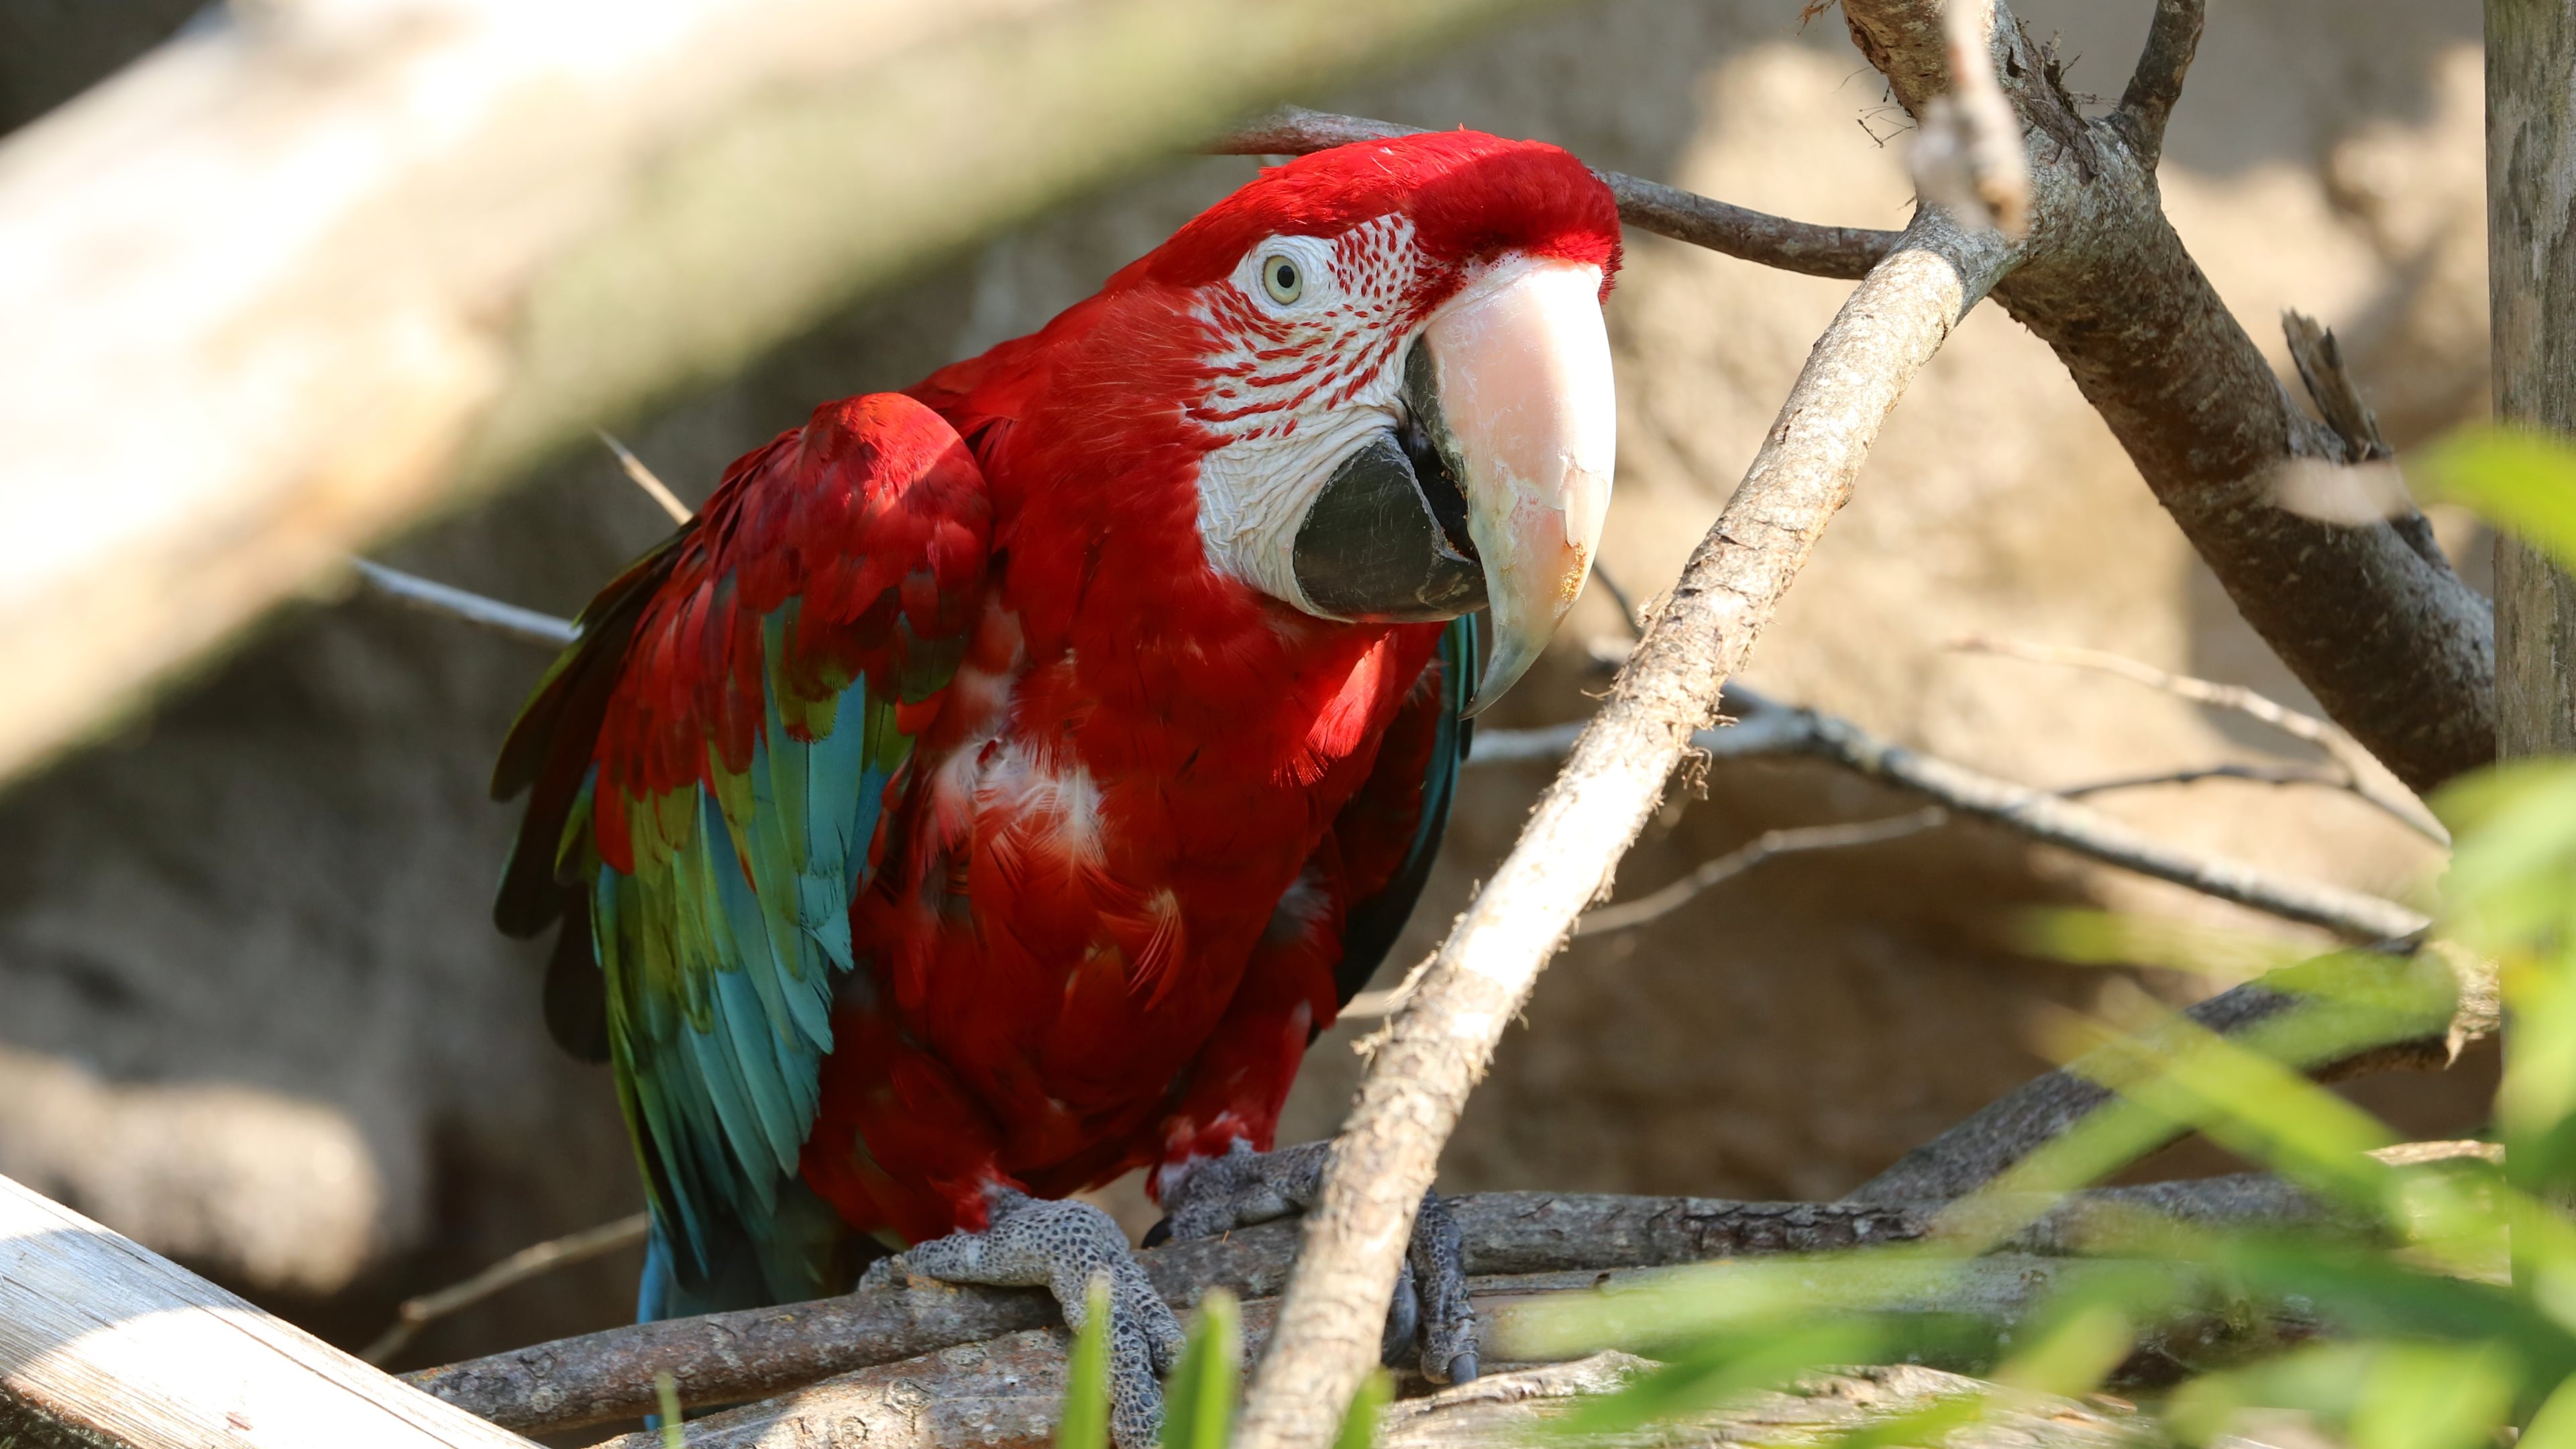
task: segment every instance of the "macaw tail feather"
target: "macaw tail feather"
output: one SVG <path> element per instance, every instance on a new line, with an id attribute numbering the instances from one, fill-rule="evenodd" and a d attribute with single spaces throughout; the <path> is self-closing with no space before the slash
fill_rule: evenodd
<path id="1" fill-rule="evenodd" d="M 685 1247 L 685 1238 L 655 1212 L 639 1287 L 637 1319 L 642 1322 L 775 1305 L 832 1296 L 849 1291 L 869 1264 L 891 1251 L 873 1238 L 852 1232 L 825 1200 L 799 1182 L 783 1190 L 774 1213 L 757 1225 L 730 1220 L 713 1225 L 707 1235 L 707 1264 L 702 1269 Z"/>

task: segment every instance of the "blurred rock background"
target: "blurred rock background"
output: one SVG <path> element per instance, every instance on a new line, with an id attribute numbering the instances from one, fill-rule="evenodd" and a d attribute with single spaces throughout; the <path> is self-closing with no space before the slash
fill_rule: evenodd
<path id="1" fill-rule="evenodd" d="M 536 1016 L 539 948 L 500 940 L 484 916 L 511 817 L 482 796 L 491 751 L 544 660 L 530 649 L 362 599 L 318 599 L 287 612 L 113 738 L 0 796 L 0 1169 L 352 1345 L 373 1337 L 401 1297 L 452 1281 L 520 1245 L 632 1212 L 640 1200 L 605 1077 L 556 1053 Z M 2017 905 L 2086 901 L 2276 930 L 2216 904 L 1957 824 L 1902 842 L 1777 862 L 1648 927 L 1572 948 L 1547 975 L 1447 1155 L 1444 1185 L 1830 1198 L 2044 1065 L 2025 1042 L 2034 1003 L 2090 1003 L 2103 976 L 2014 955 L 1999 928 Z M 1750 671 L 1751 682 L 1964 762 L 2042 786 L 2295 751 L 2257 729 L 2120 681 L 1955 651 L 1968 633 L 2090 646 L 2304 700 L 2179 539 L 2045 347 L 1983 307 L 1914 389 Z M 2242 0 L 2215 9 L 2161 174 L 2171 217 L 2221 291 L 2289 376 L 2274 318 L 2294 306 L 2335 325 L 2400 448 L 2483 412 L 2487 396 L 2479 20 L 2475 0 Z M 1812 221 L 1895 227 L 1907 214 L 1903 124 L 1830 14 L 1801 27 L 1799 0 L 1599 0 L 1565 7 L 1312 103 L 1431 126 L 1462 124 L 1559 141 L 1592 161 Z M 726 462 L 833 396 L 895 385 L 1037 324 L 1251 173 L 1248 160 L 1183 159 L 903 282 L 722 384 L 611 425 L 692 502 Z M 1668 580 L 1740 475 L 1812 340 L 1847 290 L 1638 235 L 1609 313 L 1622 391 L 1622 470 L 1603 563 L 1642 596 Z M 604 455 L 585 454 L 381 551 L 390 563 L 563 614 L 665 526 Z M 2358 888 L 2408 892 L 2438 863 L 2430 847 L 2347 795 L 2222 782 L 2104 796 L 2106 807 L 2167 837 Z M 1642 894 L 1769 827 L 1899 813 L 1913 804 L 1817 767 L 1729 765 L 1662 816 L 1620 875 L 1621 895 Z M 171 0 L 0 0 L 0 128 L 31 123 L 188 19 Z M 620 1322 L 631 1303 L 632 1254 L 528 1285 L 424 1334 L 405 1362 L 427 1362 Z M 1473 773 L 1441 871 L 1390 974 L 1426 952 L 1515 833 L 1546 771 L 1514 766 Z M 2035 33 L 2058 32 L 2074 89 L 2117 96 L 2151 10 L 2145 0 L 2024 0 Z M 1550 664 L 1497 712 L 1505 727 L 1576 718 L 1602 680 L 1587 655 L 1625 638 L 1599 591 L 1573 615 Z M 2385 1079 L 2355 1090 L 2417 1133 L 2459 1133 L 2482 1121 L 2491 1062 L 2440 1077 Z M 1347 1027 L 1319 1042 L 1290 1111 L 1290 1137 L 1328 1132 L 1357 1074 Z M 2484 578 L 2485 542 L 2457 529 L 2445 537 L 2472 580 Z M 2214 1171 L 2216 1153 L 2184 1147 L 2160 1166 Z M 2156 977 L 2149 988 L 2181 1000 L 2207 984 Z"/>

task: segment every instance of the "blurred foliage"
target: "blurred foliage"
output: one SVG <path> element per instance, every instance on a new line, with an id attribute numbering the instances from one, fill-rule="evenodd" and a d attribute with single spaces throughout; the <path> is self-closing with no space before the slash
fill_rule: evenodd
<path id="1" fill-rule="evenodd" d="M 2576 760 L 2510 763 L 2453 785 L 2433 802 L 2457 841 L 2440 889 L 2439 940 L 2497 963 L 2512 1030 L 2494 1124 L 2504 1158 L 2392 1164 L 2371 1154 L 2398 1139 L 2382 1122 L 2306 1079 L 2299 1068 L 2448 1019 L 2458 978 L 2421 950 L 2344 951 L 2293 964 L 2276 941 L 2100 913 L 2048 911 L 2022 923 L 2021 944 L 2074 962 L 2157 966 L 2231 980 L 2258 976 L 2298 1004 L 2231 1039 L 2136 1001 L 2120 1028 L 2070 1015 L 2042 1031 L 2053 1055 L 2118 1091 L 2117 1098 L 1949 1212 L 1932 1242 L 1677 1270 L 1607 1301 L 1584 1299 L 1547 1314 L 1547 1329 L 1567 1350 L 1616 1339 L 1662 1360 L 1664 1368 L 1574 1416 L 1571 1432 L 1626 1429 L 1841 1364 L 1942 1360 L 1981 1371 L 1996 1387 L 1843 1436 L 1841 1444 L 1935 1444 L 2019 1392 L 2080 1396 L 2145 1373 L 2157 1384 L 2140 1402 L 2141 1434 L 2196 1446 L 2288 1414 L 2353 1449 L 2439 1449 L 2516 1442 L 2533 1449 L 2576 1443 L 2576 1083 Z M 2172 1222 L 2061 1279 L 2015 1323 L 1960 1324 L 1896 1309 L 1941 1301 L 1941 1288 L 2064 1194 L 2118 1172 L 2181 1126 L 2291 1180 L 2352 1229 L 2222 1229 Z M 2486 428 L 2451 438 L 2415 462 L 2414 478 L 2576 567 L 2576 448 L 2532 433 Z M 2174 1331 L 2189 1319 L 2250 1308 L 2270 1319 L 2270 1331 L 2209 1335 Z"/>
<path id="2" fill-rule="evenodd" d="M 2296 959 L 2278 940 L 2090 911 L 2036 912 L 2020 925 L 2020 944 L 2072 962 L 2147 966 L 2265 984 L 2295 998 L 2293 1007 L 2224 1039 L 2136 994 L 2119 1025 L 2063 1013 L 2041 1031 L 2053 1056 L 2116 1091 L 2111 1101 L 1947 1211 L 1928 1241 L 1678 1268 L 1526 1311 L 1515 1328 L 1516 1349 L 1562 1357 L 1616 1345 L 1648 1355 L 1662 1367 L 1566 1416 L 1557 1437 L 1580 1441 L 1698 1412 L 1838 1366 L 1924 1361 L 1973 1370 L 1990 1384 L 1838 1435 L 1844 1449 L 1935 1444 L 2033 1393 L 2077 1398 L 2116 1383 L 2138 1397 L 2138 1438 L 2198 1446 L 2286 1415 L 2354 1449 L 2576 1448 L 2576 1034 L 2576 760 L 2509 763 L 2452 785 L 2431 803 L 2455 835 L 2434 935 L 2442 947 L 2496 963 L 2511 1034 L 2493 1125 L 2504 1157 L 2384 1162 L 2394 1131 L 2302 1074 L 2307 1065 L 2439 1031 L 2456 1010 L 2459 975 L 2420 942 Z M 2102 1181 L 2181 1131 L 2195 1131 L 2293 1182 L 2328 1211 L 2317 1223 L 2226 1229 L 2162 1218 L 2121 1236 L 2119 1255 L 2071 1261 L 2029 1305 L 2002 1309 L 1966 1290 L 1975 1260 L 2030 1225 L 2066 1193 Z M 2576 570 L 2576 448 L 2536 434 L 2483 428 L 2451 438 L 2414 461 L 2419 484 L 2518 533 Z M 1211 1294 L 1168 1389 L 1166 1449 L 1220 1449 L 1237 1397 L 1236 1305 Z M 1104 1314 L 1095 1308 L 1076 1354 L 1061 1449 L 1099 1449 L 1106 1441 Z M 1340 1449 L 1366 1445 L 1387 1390 L 1382 1374 L 1352 1409 Z"/>

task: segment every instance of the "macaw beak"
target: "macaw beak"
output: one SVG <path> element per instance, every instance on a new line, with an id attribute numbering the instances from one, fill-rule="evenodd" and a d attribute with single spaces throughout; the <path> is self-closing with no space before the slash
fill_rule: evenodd
<path id="1" fill-rule="evenodd" d="M 1376 436 L 1343 460 L 1313 504 L 1296 537 L 1293 563 L 1299 584 L 1315 611 L 1340 618 L 1411 621 L 1449 619 L 1484 605 L 1489 611 L 1493 640 L 1480 688 L 1465 712 L 1473 716 L 1507 691 L 1534 662 L 1587 579 L 1610 496 L 1615 446 L 1615 398 L 1597 266 L 1526 257 L 1507 259 L 1472 282 L 1433 316 L 1405 359 L 1405 426 Z"/>
<path id="2" fill-rule="evenodd" d="M 1472 717 L 1506 692 L 1532 665 L 1586 582 L 1610 498 L 1615 449 L 1615 391 L 1596 266 L 1530 259 L 1507 265 L 1468 289 L 1437 313 L 1415 349 L 1427 361 L 1444 441 L 1433 438 L 1460 477 L 1468 531 L 1482 566 L 1493 639 L 1480 688 L 1465 712 Z"/>

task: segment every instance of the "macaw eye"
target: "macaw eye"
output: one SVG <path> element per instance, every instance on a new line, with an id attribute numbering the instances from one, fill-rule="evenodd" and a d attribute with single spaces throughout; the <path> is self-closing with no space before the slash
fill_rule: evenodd
<path id="1" fill-rule="evenodd" d="M 1274 253 L 1264 258 L 1260 268 L 1264 289 L 1272 300 L 1283 305 L 1296 303 L 1302 295 L 1303 285 L 1302 274 L 1296 262 L 1286 255 Z"/>

